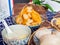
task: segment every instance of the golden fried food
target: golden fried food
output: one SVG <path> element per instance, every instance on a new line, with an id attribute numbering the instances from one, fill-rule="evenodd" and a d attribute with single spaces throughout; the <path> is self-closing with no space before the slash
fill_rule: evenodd
<path id="1" fill-rule="evenodd" d="M 17 24 L 21 24 L 23 21 L 22 17 L 19 15 L 18 15 L 15 20 L 16 20 L 16 22 Z"/>
<path id="2" fill-rule="evenodd" d="M 32 11 L 32 19 L 37 22 L 41 23 L 42 20 L 40 14 L 33 10 Z"/>
<path id="3" fill-rule="evenodd" d="M 21 24 L 31 26 L 41 24 L 42 20 L 42 19 L 39 13 L 34 10 L 32 6 L 28 6 L 22 9 L 22 10 L 16 18 L 16 22 L 17 24 Z"/>
<path id="4" fill-rule="evenodd" d="M 56 21 L 56 25 L 60 25 L 60 18 L 57 18 Z"/>
<path id="5" fill-rule="evenodd" d="M 51 21 L 52 26 L 55 25 L 60 28 L 60 18 L 53 18 Z"/>

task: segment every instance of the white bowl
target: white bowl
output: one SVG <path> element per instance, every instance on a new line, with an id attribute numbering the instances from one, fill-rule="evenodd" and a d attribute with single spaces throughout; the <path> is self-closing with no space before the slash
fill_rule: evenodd
<path id="1" fill-rule="evenodd" d="M 6 38 L 6 35 L 7 33 L 5 29 L 2 31 L 2 35 L 3 39 L 5 42 L 6 43 L 9 45 L 23 45 L 27 44 L 29 38 L 31 34 L 31 29 L 29 27 L 22 25 L 11 25 L 13 26 L 9 26 L 12 31 L 15 30 L 19 30 L 20 32 L 20 30 L 24 30 L 24 31 L 18 34 L 20 34 L 20 37 L 23 35 L 23 34 L 21 36 L 21 33 L 27 34 L 25 35 L 27 35 L 25 38 L 21 39 L 22 38 L 18 39 L 16 39 L 16 38 L 11 40 Z M 16 35 L 17 35 L 17 34 L 16 33 Z"/>

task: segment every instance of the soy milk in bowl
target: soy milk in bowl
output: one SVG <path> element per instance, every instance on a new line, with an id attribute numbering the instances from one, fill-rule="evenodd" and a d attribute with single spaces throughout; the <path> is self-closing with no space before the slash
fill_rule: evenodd
<path id="1" fill-rule="evenodd" d="M 7 33 L 5 29 L 2 31 L 2 36 L 4 41 L 9 45 L 23 45 L 27 44 L 29 38 L 31 34 L 31 31 L 29 27 L 21 25 L 13 25 L 11 26 L 10 27 L 11 31 L 13 31 L 13 34 L 7 35 Z"/>

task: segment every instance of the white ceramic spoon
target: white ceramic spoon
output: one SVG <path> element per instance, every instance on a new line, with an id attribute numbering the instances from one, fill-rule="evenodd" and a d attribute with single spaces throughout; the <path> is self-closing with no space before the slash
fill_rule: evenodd
<path id="1" fill-rule="evenodd" d="M 13 33 L 10 29 L 5 20 L 2 21 L 4 25 L 7 32 L 7 35 L 9 35 Z"/>

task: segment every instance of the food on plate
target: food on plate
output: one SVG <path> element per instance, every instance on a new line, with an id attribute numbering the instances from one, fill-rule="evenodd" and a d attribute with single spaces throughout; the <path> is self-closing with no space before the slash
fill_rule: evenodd
<path id="1" fill-rule="evenodd" d="M 59 29 L 60 27 L 60 17 L 56 18 L 53 18 L 51 21 L 52 27 L 54 25 L 58 27 Z"/>
<path id="2" fill-rule="evenodd" d="M 24 7 L 16 18 L 15 20 L 17 24 L 21 24 L 29 26 L 33 26 L 40 25 L 42 21 L 42 19 L 40 15 L 37 11 L 34 10 L 32 6 L 27 6 L 25 7 Z"/>

